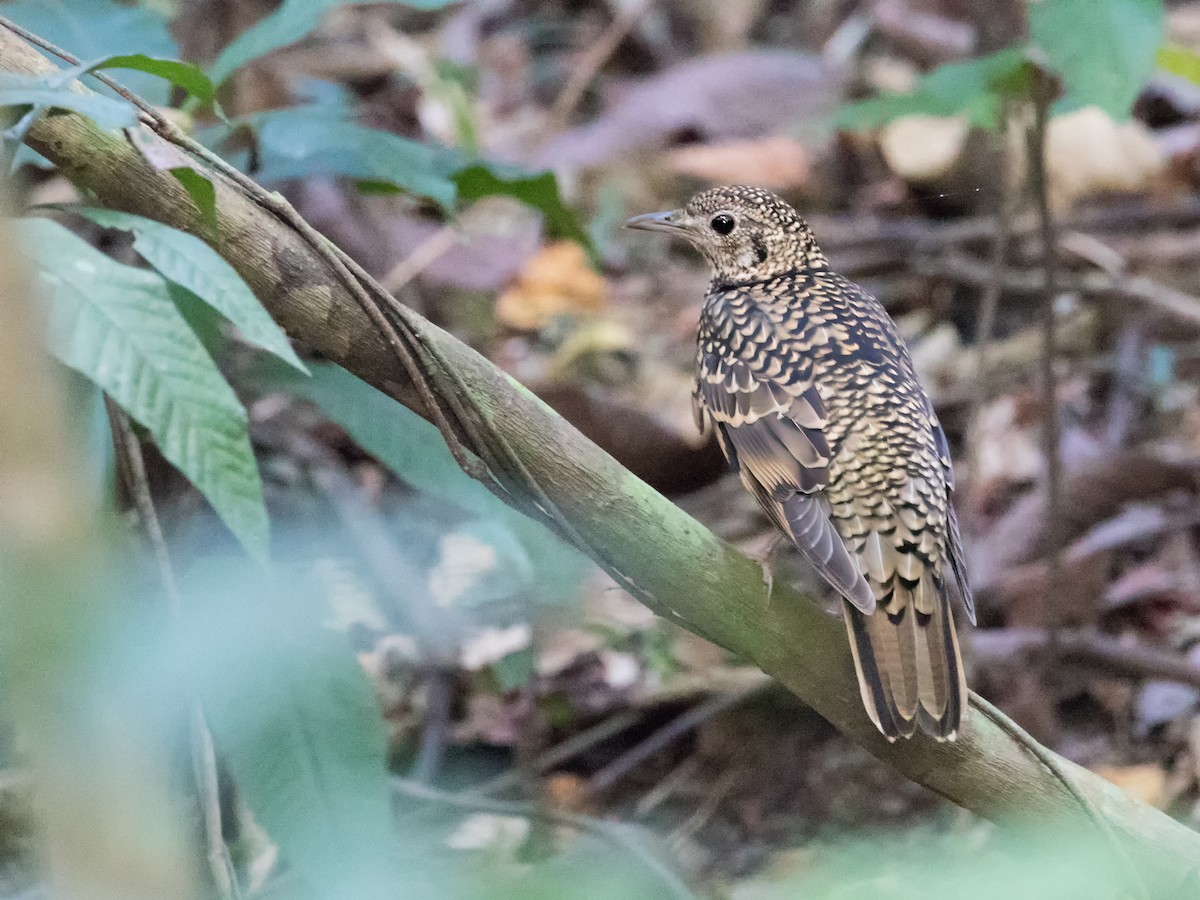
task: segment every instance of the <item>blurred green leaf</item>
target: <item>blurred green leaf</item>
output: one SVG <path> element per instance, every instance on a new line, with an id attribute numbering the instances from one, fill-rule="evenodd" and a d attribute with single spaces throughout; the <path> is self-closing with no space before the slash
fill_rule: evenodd
<path id="1" fill-rule="evenodd" d="M 179 181 L 197 207 L 203 221 L 215 235 L 219 229 L 216 208 L 216 196 L 215 189 L 210 179 L 198 169 L 187 166 L 182 166 L 168 170 Z"/>
<path id="2" fill-rule="evenodd" d="M 139 71 L 158 77 L 182 88 L 195 98 L 207 103 L 214 99 L 215 87 L 206 74 L 195 65 L 173 59 L 149 56 L 143 53 L 110 56 L 88 65 L 88 71 L 96 71 L 106 69 L 122 69 Z"/>
<path id="3" fill-rule="evenodd" d="M 93 59 L 116 54 L 144 54 L 150 57 L 178 58 L 179 48 L 169 31 L 167 16 L 144 5 L 134 5 L 107 0 L 16 0 L 0 7 L 1 14 L 82 59 Z M 165 105 L 169 99 L 169 86 L 157 77 L 144 72 L 130 71 L 119 76 L 120 83 L 155 105 Z M 98 89 L 108 91 L 93 80 Z"/>
<path id="4" fill-rule="evenodd" d="M 52 352 L 65 364 L 94 381 L 151 434 L 165 458 L 178 468 L 203 494 L 252 556 L 264 561 L 268 553 L 269 528 L 259 473 L 249 440 L 245 410 L 170 298 L 167 283 L 157 274 L 116 263 L 65 228 L 50 220 L 34 219 L 20 222 L 21 239 L 51 300 L 49 339 Z"/>
<path id="5" fill-rule="evenodd" d="M 1156 54 L 1162 42 L 1164 27 L 1163 0 L 1038 0 L 1027 5 L 1032 41 L 1043 50 L 1051 68 L 1062 76 L 1067 90 L 1067 101 L 1076 106 L 1096 105 L 1116 119 L 1127 118 L 1140 91 L 1154 70 Z"/>
<path id="6" fill-rule="evenodd" d="M 299 41 L 314 30 L 328 11 L 337 7 L 354 4 L 345 0 L 285 0 L 275 11 L 241 34 L 223 50 L 211 67 L 212 80 L 218 84 L 224 82 L 234 71 L 247 63 L 272 51 Z M 453 0 L 384 0 L 384 2 L 399 2 L 416 9 L 435 10 L 447 5 Z"/>
<path id="7" fill-rule="evenodd" d="M 458 466 L 435 427 L 394 400 L 336 365 L 313 365 L 311 379 L 289 379 L 287 389 L 317 404 L 327 416 L 342 426 L 361 447 L 418 490 L 451 503 L 488 521 L 500 523 L 517 538 L 532 566 L 537 597 L 544 602 L 560 602 L 571 597 L 588 563 L 585 557 L 550 533 L 544 526 L 507 506 L 482 484 L 466 475 Z"/>
<path id="8" fill-rule="evenodd" d="M 299 371 L 307 374 L 307 369 L 297 356 L 283 330 L 276 324 L 238 273 L 214 250 L 197 237 L 150 219 L 128 213 L 93 207 L 65 207 L 70 211 L 86 218 L 103 227 L 131 232 L 134 236 L 133 248 L 165 278 L 186 288 L 236 326 L 247 341 L 274 355 Z"/>
<path id="9" fill-rule="evenodd" d="M 1200 55 L 1184 47 L 1168 44 L 1158 50 L 1156 56 L 1156 62 L 1159 68 L 1168 73 L 1200 85 Z"/>
<path id="10" fill-rule="evenodd" d="M 902 116 L 920 114 L 938 116 L 965 116 L 971 123 L 981 127 L 994 128 L 998 126 L 1002 102 L 1005 96 L 1020 91 L 1027 73 L 1027 58 L 1023 48 L 1013 47 L 980 58 L 941 66 L 920 79 L 912 92 L 904 94 L 890 94 L 846 105 L 837 114 L 834 124 L 843 129 L 861 129 L 877 127 Z"/>
<path id="11" fill-rule="evenodd" d="M 126 101 L 90 93 L 81 93 L 71 90 L 69 85 L 54 85 L 55 75 L 35 77 L 0 71 L 0 107 L 12 107 L 31 106 L 67 110 L 87 116 L 103 128 L 111 129 L 131 126 L 137 122 L 137 113 L 134 107 Z"/>
<path id="12" fill-rule="evenodd" d="M 187 597 L 187 657 L 193 682 L 197 685 L 218 747 L 236 782 L 239 794 L 280 849 L 287 867 L 301 883 L 303 896 L 324 900 L 406 896 L 400 888 L 402 873 L 391 870 L 392 832 L 385 734 L 376 696 L 345 637 L 323 626 L 329 608 L 315 597 L 301 567 L 257 574 L 221 566 L 219 572 L 193 572 L 201 588 Z"/>
<path id="13" fill-rule="evenodd" d="M 434 151 L 423 144 L 348 121 L 324 108 L 311 106 L 260 114 L 255 117 L 260 148 L 261 167 L 255 175 L 261 182 L 318 175 L 344 176 L 363 181 L 384 183 L 434 200 L 446 208 L 454 202 L 455 184 L 438 170 Z"/>
<path id="14" fill-rule="evenodd" d="M 549 171 L 533 174 L 509 165 L 484 161 L 474 161 L 455 169 L 450 176 L 457 188 L 461 200 L 469 201 L 496 195 L 512 197 L 540 211 L 545 218 L 547 228 L 553 235 L 574 240 L 584 247 L 595 261 L 596 252 L 590 237 L 581 224 L 575 212 L 562 201 L 555 176 Z"/>

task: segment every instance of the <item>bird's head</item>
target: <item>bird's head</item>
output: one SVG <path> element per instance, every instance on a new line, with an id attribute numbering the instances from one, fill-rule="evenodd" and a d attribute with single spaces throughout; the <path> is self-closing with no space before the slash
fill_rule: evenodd
<path id="1" fill-rule="evenodd" d="M 730 186 L 706 190 L 693 196 L 684 208 L 672 211 L 639 215 L 627 220 L 627 228 L 663 231 L 686 239 L 702 252 L 712 265 L 716 281 L 727 285 L 758 281 L 827 263 L 817 245 L 809 227 L 790 205 L 769 191 L 747 186 Z"/>

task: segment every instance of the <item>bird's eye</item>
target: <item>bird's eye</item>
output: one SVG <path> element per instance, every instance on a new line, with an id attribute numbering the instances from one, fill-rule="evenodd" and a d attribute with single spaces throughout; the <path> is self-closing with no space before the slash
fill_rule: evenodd
<path id="1" fill-rule="evenodd" d="M 727 214 L 722 213 L 715 216 L 710 223 L 713 230 L 722 235 L 727 235 L 731 233 L 735 226 L 735 221 L 733 217 Z"/>

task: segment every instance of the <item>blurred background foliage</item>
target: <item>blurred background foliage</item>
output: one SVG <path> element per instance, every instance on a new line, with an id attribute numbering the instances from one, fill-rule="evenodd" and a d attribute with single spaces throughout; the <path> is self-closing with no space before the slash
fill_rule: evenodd
<path id="1" fill-rule="evenodd" d="M 0 739 L 0 897 L 23 897 L 92 897 L 874 897 L 1121 897 L 1127 885 L 1066 829 L 996 828 L 899 779 L 728 653 L 651 616 L 583 557 L 463 474 L 431 425 L 282 334 L 237 274 L 199 239 L 140 217 L 96 207 L 19 139 L 40 116 L 76 111 L 113 130 L 134 125 L 135 108 L 88 73 L 104 72 L 169 114 L 199 141 L 288 200 L 407 303 L 475 346 L 643 478 L 743 548 L 760 548 L 769 528 L 689 422 L 690 364 L 705 269 L 690 254 L 620 232 L 626 215 L 680 204 L 694 188 L 745 181 L 777 189 L 806 212 L 836 267 L 870 287 L 896 316 L 955 445 L 961 508 L 982 624 L 970 638 L 974 685 L 1056 749 L 1193 826 L 1200 794 L 1198 487 L 1200 278 L 1200 4 L 1157 0 L 704 0 L 417 0 L 364 4 L 316 0 L 6 0 L 0 14 L 80 59 L 45 78 L 0 74 L 9 196 L 19 215 L 0 265 L 30 272 L 33 287 L 9 291 L 41 316 L 70 429 L 70 466 L 56 475 L 79 529 L 53 567 L 27 546 L 36 515 L 0 533 L 6 721 Z M 1039 387 L 1043 250 L 1030 215 L 1021 136 L 1035 89 L 1053 88 L 1045 170 L 1060 231 L 1059 408 L 1047 409 Z M 1043 427 L 1061 434 L 1063 550 L 1048 546 Z M 147 153 L 148 163 L 175 176 L 215 228 L 214 193 L 201 167 Z M 1052 552 L 1068 575 L 1048 629 L 1046 597 Z M 0 396 L 44 402 L 13 375 Z M 808 577 L 792 559 L 779 577 Z"/>

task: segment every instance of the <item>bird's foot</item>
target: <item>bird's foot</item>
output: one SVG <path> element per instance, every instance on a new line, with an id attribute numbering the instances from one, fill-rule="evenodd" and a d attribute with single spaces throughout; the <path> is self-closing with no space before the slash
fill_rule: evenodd
<path id="1" fill-rule="evenodd" d="M 771 537 L 770 541 L 764 549 L 757 552 L 747 553 L 748 557 L 759 564 L 762 574 L 762 579 L 767 589 L 767 603 L 770 604 L 772 598 L 775 579 L 773 570 L 775 558 L 780 548 L 786 540 L 783 535 L 776 534 Z"/>

